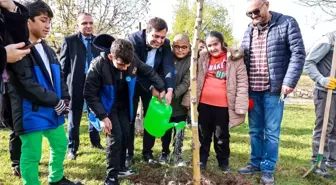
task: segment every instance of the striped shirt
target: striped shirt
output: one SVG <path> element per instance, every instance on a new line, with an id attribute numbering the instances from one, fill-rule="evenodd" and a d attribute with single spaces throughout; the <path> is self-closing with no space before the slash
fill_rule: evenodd
<path id="1" fill-rule="evenodd" d="M 266 26 L 261 28 L 260 31 L 256 26 L 253 31 L 253 35 L 251 47 L 250 60 L 249 79 L 250 87 L 252 91 L 262 91 L 269 90 L 270 86 L 269 79 L 269 71 L 267 57 L 267 35 L 269 27 L 267 24 Z"/>

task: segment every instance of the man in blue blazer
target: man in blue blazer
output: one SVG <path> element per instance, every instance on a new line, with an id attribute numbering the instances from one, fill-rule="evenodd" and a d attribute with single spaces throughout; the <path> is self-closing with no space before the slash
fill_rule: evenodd
<path id="1" fill-rule="evenodd" d="M 129 38 L 135 50 L 135 53 L 139 59 L 154 69 L 163 79 L 165 83 L 166 95 L 165 94 L 166 103 L 170 105 L 172 98 L 175 85 L 175 68 L 173 62 L 173 56 L 171 51 L 170 42 L 166 37 L 168 29 L 167 24 L 162 18 L 154 17 L 147 22 L 146 29 L 133 33 Z M 148 79 L 139 75 L 136 85 L 134 98 L 133 99 L 134 107 L 138 106 L 139 98 L 143 101 L 145 115 L 148 108 L 149 102 L 152 96 L 152 91 L 157 91 L 152 85 Z M 145 129 L 143 139 L 143 159 L 148 163 L 157 163 L 153 160 L 152 147 L 154 146 L 155 138 L 151 136 Z M 130 166 L 133 162 L 134 146 L 134 122 L 131 122 L 130 139 L 128 150 L 128 155 L 126 163 Z M 136 108 L 134 110 L 134 117 L 136 114 Z"/>

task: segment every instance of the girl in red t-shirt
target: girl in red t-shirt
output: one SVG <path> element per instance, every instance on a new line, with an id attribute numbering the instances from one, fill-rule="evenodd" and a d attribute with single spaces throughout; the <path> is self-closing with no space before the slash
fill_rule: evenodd
<path id="1" fill-rule="evenodd" d="M 246 114 L 248 110 L 248 79 L 245 65 L 243 59 L 243 55 L 241 51 L 237 50 L 232 50 L 226 47 L 227 45 L 224 41 L 223 35 L 216 31 L 211 31 L 206 38 L 207 51 L 201 52 L 198 64 L 197 87 L 197 96 L 199 103 L 198 107 L 199 117 L 199 132 L 201 145 L 200 152 L 200 160 L 202 169 L 206 168 L 206 164 L 208 159 L 212 138 L 214 134 L 214 146 L 218 163 L 218 167 L 226 173 L 229 172 L 229 159 L 230 153 L 229 140 L 230 136 L 229 131 L 229 127 L 236 126 L 244 122 Z M 188 106 L 189 93 L 182 102 L 183 105 Z"/>

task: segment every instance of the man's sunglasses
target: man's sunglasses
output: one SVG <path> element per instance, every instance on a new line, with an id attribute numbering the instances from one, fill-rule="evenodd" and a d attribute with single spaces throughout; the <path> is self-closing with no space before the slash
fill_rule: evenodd
<path id="1" fill-rule="evenodd" d="M 260 7 L 252 11 L 248 12 L 246 12 L 246 16 L 251 17 L 252 17 L 252 14 L 256 16 L 260 15 L 260 9 L 263 7 L 265 3 L 263 3 Z"/>

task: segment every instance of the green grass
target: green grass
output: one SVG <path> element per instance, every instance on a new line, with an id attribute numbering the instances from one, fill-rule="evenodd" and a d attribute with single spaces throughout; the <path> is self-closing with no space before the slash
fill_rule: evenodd
<path id="1" fill-rule="evenodd" d="M 312 105 L 286 105 L 282 127 L 280 153 L 279 161 L 276 170 L 276 184 L 283 185 L 308 185 L 325 184 L 327 185 L 336 184 L 334 180 L 327 180 L 312 174 L 308 178 L 302 179 L 302 174 L 310 167 L 312 132 L 314 124 L 314 109 Z M 102 184 L 105 177 L 105 154 L 97 150 L 91 149 L 88 136 L 86 120 L 81 127 L 81 143 L 79 151 L 79 155 L 76 161 L 65 161 L 65 174 L 71 179 L 81 180 L 81 182 L 87 185 L 93 185 Z M 249 157 L 250 146 L 248 132 L 248 125 L 246 124 L 231 130 L 231 152 L 230 165 L 233 173 L 237 175 L 237 169 L 247 164 Z M 11 171 L 8 148 L 8 130 L 0 130 L 0 165 L 2 168 L 0 175 L 0 184 L 22 184 L 19 179 L 11 175 Z M 40 178 L 43 184 L 47 184 L 47 176 L 49 152 L 47 141 L 43 140 L 43 153 L 40 168 Z M 218 178 L 225 178 L 216 167 L 215 153 L 212 149 L 206 173 Z M 144 163 L 140 162 L 141 154 L 142 139 L 139 136 L 136 140 L 136 154 L 135 158 L 137 162 L 134 168 L 139 171 L 145 171 Z M 190 160 L 192 155 L 191 144 L 191 133 L 188 129 L 183 150 L 185 159 Z M 155 157 L 159 157 L 161 149 L 160 144 L 160 140 L 157 140 L 154 150 Z M 155 168 L 152 173 L 164 174 L 168 167 Z M 254 184 L 258 184 L 258 176 L 248 176 L 245 178 Z M 122 184 L 130 184 L 130 181 L 124 180 Z M 174 173 L 174 169 L 169 168 L 170 173 Z M 180 177 L 176 171 L 175 176 Z M 105 138 L 101 143 L 105 144 Z M 333 171 L 332 175 L 336 175 Z M 104 138 L 102 133 L 101 138 Z"/>
<path id="2" fill-rule="evenodd" d="M 308 75 L 304 74 L 302 75 L 301 76 L 296 88 L 301 89 L 308 89 L 306 90 L 311 89 L 311 91 L 314 87 L 314 82 Z"/>

